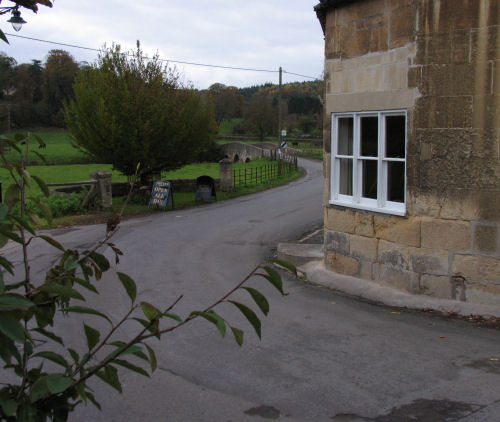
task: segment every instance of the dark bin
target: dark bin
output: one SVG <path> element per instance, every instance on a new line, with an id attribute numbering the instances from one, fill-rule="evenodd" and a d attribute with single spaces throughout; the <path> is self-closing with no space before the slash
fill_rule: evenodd
<path id="1" fill-rule="evenodd" d="M 214 179 L 209 176 L 204 175 L 197 178 L 196 181 L 196 193 L 195 200 L 208 201 L 217 200 L 216 195 L 215 183 Z"/>

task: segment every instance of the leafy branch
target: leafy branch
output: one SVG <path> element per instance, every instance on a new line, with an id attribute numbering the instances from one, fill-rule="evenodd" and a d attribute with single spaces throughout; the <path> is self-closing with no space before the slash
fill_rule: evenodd
<path id="1" fill-rule="evenodd" d="M 114 252 L 116 266 L 122 253 L 110 240 L 118 229 L 125 207 L 108 221 L 106 233 L 94 246 L 85 251 L 67 249 L 53 237 L 36 233 L 37 216 L 26 208 L 26 190 L 34 180 L 45 195 L 49 191 L 43 180 L 29 174 L 26 168 L 31 140 L 36 140 L 42 148 L 45 144 L 38 137 L 28 135 L 16 135 L 13 139 L 2 137 L 3 141 L 19 154 L 19 162 L 10 164 L 0 143 L 0 154 L 3 168 L 7 169 L 13 180 L 6 192 L 4 204 L 0 204 L 0 248 L 10 240 L 22 248 L 24 273 L 20 280 L 15 280 L 17 267 L 5 257 L 0 256 L 0 356 L 4 369 L 15 382 L 0 383 L 0 421 L 65 421 L 78 404 L 91 402 L 100 409 L 100 405 L 86 381 L 95 376 L 122 392 L 117 366 L 148 377 L 157 367 L 157 356 L 147 340 L 154 336 L 160 341 L 164 335 L 180 328 L 197 318 L 202 318 L 215 325 L 222 338 L 226 335 L 229 326 L 238 345 L 243 345 L 243 331 L 233 325 L 215 310 L 223 303 L 229 303 L 240 311 L 260 338 L 261 334 L 261 322 L 255 311 L 246 304 L 231 299 L 237 290 L 244 290 L 249 294 L 253 304 L 266 316 L 269 311 L 269 302 L 261 292 L 247 284 L 255 277 L 264 278 L 283 295 L 283 285 L 279 273 L 267 264 L 258 265 L 242 280 L 220 298 L 200 311 L 192 311 L 184 318 L 172 312 L 184 295 L 180 296 L 162 310 L 150 303 L 138 299 L 136 282 L 127 274 L 117 271 L 116 275 L 131 303 L 130 308 L 118 322 L 113 323 L 109 315 L 87 303 L 85 307 L 79 303 L 87 301 L 86 292 L 99 293 L 94 281 L 101 279 L 111 268 L 110 261 L 98 250 L 107 246 Z M 30 251 L 33 239 L 40 239 L 60 251 L 59 260 L 44 274 L 37 274 L 36 280 L 30 270 Z M 60 332 L 56 313 L 81 315 L 83 322 L 83 335 L 87 345 L 86 350 L 80 351 L 65 346 L 65 332 Z M 119 328 L 129 322 L 139 323 L 141 327 L 128 339 L 119 339 Z M 110 328 L 102 332 L 85 322 L 87 316 L 103 318 L 110 324 Z M 130 355 L 149 364 L 149 371 L 129 360 Z M 274 261 L 294 272 L 293 265 L 280 261 Z M 46 219 L 51 219 L 50 211 L 39 205 Z M 55 364 L 56 370 L 45 370 L 47 361 Z M 130 198 L 135 185 L 132 181 L 126 204 Z M 37 198 L 31 198 L 38 204 L 44 204 Z M 7 272 L 12 276 L 8 279 L 3 277 Z M 138 165 L 135 180 L 140 175 Z"/>

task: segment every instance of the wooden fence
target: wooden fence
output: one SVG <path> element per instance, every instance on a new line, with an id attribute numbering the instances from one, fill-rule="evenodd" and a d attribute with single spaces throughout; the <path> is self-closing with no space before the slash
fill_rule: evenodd
<path id="1" fill-rule="evenodd" d="M 233 170 L 233 187 L 250 186 L 259 185 L 267 181 L 276 179 L 281 176 L 289 174 L 297 169 L 297 157 L 291 157 L 290 159 L 273 161 L 268 164 L 262 165 L 257 167 L 253 167 Z"/>

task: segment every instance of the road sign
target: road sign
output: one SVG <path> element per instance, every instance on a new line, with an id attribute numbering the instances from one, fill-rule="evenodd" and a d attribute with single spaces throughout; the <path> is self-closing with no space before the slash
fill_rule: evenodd
<path id="1" fill-rule="evenodd" d="M 173 200 L 172 185 L 170 181 L 164 180 L 159 180 L 154 182 L 151 194 L 151 200 L 150 198 L 149 206 L 153 205 L 160 206 L 164 208 L 170 205 L 174 209 Z"/>
<path id="2" fill-rule="evenodd" d="M 287 135 L 287 131 L 286 130 L 282 130 L 281 132 L 281 136 L 284 137 L 288 136 Z"/>

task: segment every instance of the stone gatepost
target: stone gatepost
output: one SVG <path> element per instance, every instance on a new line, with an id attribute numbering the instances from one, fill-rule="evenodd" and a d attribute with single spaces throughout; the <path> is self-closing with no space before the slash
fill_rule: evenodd
<path id="1" fill-rule="evenodd" d="M 219 162 L 220 166 L 220 190 L 224 192 L 231 192 L 233 188 L 233 168 L 231 159 L 225 158 Z"/>
<path id="2" fill-rule="evenodd" d="M 103 170 L 99 170 L 90 174 L 90 178 L 97 181 L 96 186 L 95 184 L 97 198 L 100 205 L 103 209 L 107 209 L 112 208 L 112 184 L 111 177 L 112 179 L 112 174 Z"/>

